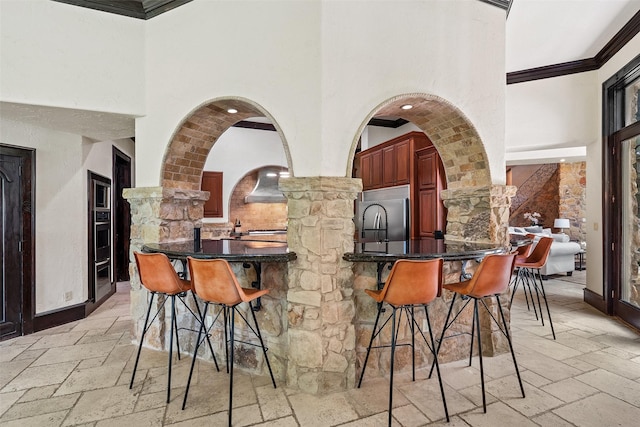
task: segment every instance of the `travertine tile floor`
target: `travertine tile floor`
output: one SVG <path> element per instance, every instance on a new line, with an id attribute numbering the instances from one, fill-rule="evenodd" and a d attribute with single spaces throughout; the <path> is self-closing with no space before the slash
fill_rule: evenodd
<path id="1" fill-rule="evenodd" d="M 441 366 L 451 419 L 449 425 L 444 422 L 437 379 L 426 380 L 426 371 L 419 371 L 417 382 L 411 382 L 407 375 L 396 375 L 394 422 L 399 426 L 446 425 L 452 426 L 636 426 L 640 417 L 640 335 L 622 324 L 601 314 L 582 302 L 582 287 L 578 282 L 585 272 L 575 272 L 573 278 L 554 277 L 545 284 L 550 299 L 557 340 L 552 340 L 549 326 L 542 327 L 526 309 L 524 299 L 519 291 L 514 303 L 513 330 L 515 346 L 527 397 L 521 398 L 509 354 L 484 359 L 487 378 L 488 406 L 486 414 L 482 413 L 478 365 L 476 357 L 472 368 L 464 362 L 449 363 Z M 165 405 L 166 353 L 144 350 L 133 391 L 127 388 L 135 356 L 135 347 L 131 343 L 127 283 L 119 285 L 119 292 L 86 319 L 42 332 L 0 343 L 0 426 L 148 426 L 163 425 L 182 426 L 225 425 L 227 418 L 227 374 L 215 372 L 209 363 L 198 363 L 187 409 L 180 410 L 190 359 L 185 356 L 175 365 L 171 403 Z M 280 386 L 273 390 L 268 378 L 250 376 L 236 371 L 234 425 L 276 426 L 381 426 L 386 424 L 387 382 L 385 378 L 365 380 L 362 388 L 323 397 L 315 397 Z"/>

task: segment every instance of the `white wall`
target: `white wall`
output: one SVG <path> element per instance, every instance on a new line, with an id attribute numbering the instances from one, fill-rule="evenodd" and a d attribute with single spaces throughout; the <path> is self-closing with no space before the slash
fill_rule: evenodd
<path id="1" fill-rule="evenodd" d="M 136 153 L 138 161 L 137 182 L 139 186 L 157 186 L 160 182 L 160 171 L 166 147 L 181 121 L 199 106 L 216 98 L 234 96 L 246 98 L 258 103 L 272 115 L 284 132 L 294 160 L 293 172 L 300 168 L 303 174 L 320 174 L 319 158 L 322 149 L 320 141 L 320 45 L 319 16 L 320 2 L 275 1 L 259 2 L 194 1 L 147 21 L 147 67 L 146 92 L 147 116 L 136 121 Z"/>
<path id="2" fill-rule="evenodd" d="M 144 79 L 145 69 L 144 46 L 144 21 L 51 1 L 33 0 L 0 0 L 0 96 L 3 101 L 127 114 L 144 114 Z"/>
<path id="3" fill-rule="evenodd" d="M 603 295 L 603 274 L 602 261 L 603 257 L 602 236 L 602 84 L 637 55 L 640 50 L 640 35 L 637 35 L 609 61 L 598 70 L 589 72 L 523 83 L 507 85 L 506 105 L 506 148 L 508 152 L 513 153 L 535 149 L 549 149 L 564 147 L 586 146 L 586 230 L 588 267 L 587 272 L 587 288 L 596 293 Z"/>
<path id="4" fill-rule="evenodd" d="M 593 119 L 597 125 L 598 137 L 595 142 L 587 146 L 587 169 L 586 173 L 587 185 L 586 203 L 587 207 L 587 260 L 601 260 L 610 255 L 609 251 L 603 252 L 602 223 L 602 197 L 603 193 L 602 172 L 602 152 L 603 142 L 601 137 L 602 131 L 602 115 L 600 109 L 599 113 Z M 610 60 L 597 71 L 597 105 L 602 107 L 602 84 L 620 70 L 640 52 L 640 33 L 629 42 Z M 603 295 L 603 266 L 601 262 L 596 262 L 594 266 L 591 262 L 587 271 L 587 288 L 599 295 Z"/>
<path id="5" fill-rule="evenodd" d="M 202 221 L 207 222 L 228 222 L 229 201 L 233 190 L 242 177 L 253 170 L 266 165 L 275 165 L 288 167 L 282 142 L 277 132 L 233 127 L 222 134 L 211 149 L 204 168 L 205 171 L 223 171 L 223 218 L 208 218 Z"/>
<path id="6" fill-rule="evenodd" d="M 407 93 L 426 93 L 440 96 L 458 107 L 476 127 L 486 146 L 494 182 L 504 182 L 504 39 L 505 11 L 475 0 L 448 1 L 438 0 L 425 2 L 380 1 L 376 2 L 325 1 L 305 2 L 285 1 L 255 2 L 195 1 L 147 22 L 147 116 L 137 120 L 136 146 L 138 163 L 138 186 L 157 186 L 160 182 L 160 171 L 167 144 L 182 121 L 197 107 L 215 98 L 237 96 L 257 102 L 273 116 L 283 131 L 291 155 L 293 176 L 351 176 L 350 153 L 368 117 L 378 105 L 392 97 Z"/>
<path id="7" fill-rule="evenodd" d="M 417 131 L 422 132 L 422 130 L 410 122 L 397 128 L 390 128 L 374 126 L 366 126 L 361 135 L 362 140 L 361 149 L 365 150 L 397 137 L 413 131 Z"/>
<path id="8" fill-rule="evenodd" d="M 7 144 L 35 149 L 36 180 L 35 185 L 36 194 L 35 209 L 36 267 L 35 282 L 36 314 L 87 301 L 87 258 L 87 171 L 91 170 L 111 179 L 111 152 L 113 144 L 126 154 L 133 157 L 133 142 L 129 140 L 108 141 L 96 143 L 77 135 L 53 131 L 6 119 L 0 119 L 0 140 Z M 64 292 L 72 292 L 72 301 L 65 301 Z"/>
<path id="9" fill-rule="evenodd" d="M 525 151 L 567 147 L 586 146 L 594 142 L 599 138 L 598 121 L 593 119 L 601 112 L 601 107 L 598 103 L 597 72 L 593 71 L 558 77 L 508 85 L 506 100 L 506 151 L 510 153 Z"/>
<path id="10" fill-rule="evenodd" d="M 425 93 L 439 96 L 459 108 L 475 127 L 485 145 L 493 182 L 505 183 L 504 160 L 504 100 L 505 12 L 499 8 L 474 0 L 438 0 L 417 2 L 378 1 L 374 2 L 324 2 L 322 10 L 322 172 L 326 175 L 350 175 L 349 150 L 359 136 L 358 130 L 378 105 L 397 95 L 411 93 Z"/>

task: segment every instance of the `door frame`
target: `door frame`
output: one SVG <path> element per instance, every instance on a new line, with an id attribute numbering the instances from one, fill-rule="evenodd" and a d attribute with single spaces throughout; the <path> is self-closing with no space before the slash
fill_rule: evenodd
<path id="1" fill-rule="evenodd" d="M 36 182 L 35 171 L 35 149 L 4 144 L 0 144 L 3 151 L 7 154 L 21 157 L 23 161 L 20 182 L 22 190 L 22 243 L 22 299 L 21 303 L 22 323 L 22 335 L 34 333 L 35 301 L 35 207 L 35 186 Z"/>
<path id="2" fill-rule="evenodd" d="M 603 254 L 612 254 L 603 258 L 603 294 L 601 302 L 592 295 L 588 298 L 585 290 L 585 300 L 609 315 L 617 316 L 640 330 L 640 309 L 620 301 L 622 281 L 622 208 L 621 167 L 620 169 L 621 155 L 620 144 L 627 139 L 640 135 L 640 121 L 624 127 L 624 89 L 627 84 L 640 76 L 640 54 L 609 79 L 603 83 L 603 166 L 602 171 L 603 193 L 602 203 L 603 207 L 603 223 L 602 246 Z"/>
<path id="3" fill-rule="evenodd" d="M 114 261 L 113 265 L 114 281 L 116 284 L 120 279 L 119 270 L 125 266 L 119 265 L 125 254 L 119 252 L 126 252 L 126 258 L 128 261 L 126 266 L 127 270 L 130 262 L 129 253 L 130 229 L 131 221 L 130 214 L 126 215 L 120 215 L 120 204 L 124 207 L 127 213 L 129 213 L 129 205 L 122 195 L 123 188 L 130 188 L 132 184 L 132 178 L 133 174 L 132 167 L 132 159 L 127 155 L 115 146 L 112 146 L 112 198 L 113 202 L 112 211 L 113 235 L 113 255 Z M 122 167 L 129 169 L 129 187 L 125 187 L 121 186 L 117 169 Z M 127 239 L 118 238 L 117 236 L 122 227 L 124 229 Z M 123 244 L 121 249 L 120 247 L 121 242 Z"/>

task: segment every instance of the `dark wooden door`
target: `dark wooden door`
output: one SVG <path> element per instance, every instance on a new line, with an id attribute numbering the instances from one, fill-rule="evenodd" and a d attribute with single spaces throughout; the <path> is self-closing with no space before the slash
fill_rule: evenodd
<path id="1" fill-rule="evenodd" d="M 223 217 L 223 172 L 211 171 L 204 171 L 202 176 L 201 189 L 203 191 L 208 191 L 210 195 L 209 199 L 204 204 L 204 218 L 219 218 Z"/>
<path id="2" fill-rule="evenodd" d="M 130 205 L 124 198 L 122 194 L 124 188 L 131 188 L 131 159 L 115 147 L 113 149 L 113 162 L 114 214 L 114 250 L 116 282 L 129 280 L 129 268 L 130 218 Z"/>
<path id="3" fill-rule="evenodd" d="M 0 149 L 0 215 L 1 221 L 0 228 L 3 244 L 0 253 L 0 261 L 2 268 L 0 297 L 2 305 L 2 313 L 0 313 L 0 339 L 6 339 L 33 332 L 33 317 L 31 299 L 33 292 L 31 256 L 32 252 L 31 195 L 31 167 L 33 151 L 2 145 Z"/>
<path id="4" fill-rule="evenodd" d="M 446 217 L 440 195 L 442 189 L 441 168 L 442 166 L 440 158 L 435 147 L 431 147 L 417 151 L 417 178 L 419 197 L 419 236 L 425 237 L 435 238 L 436 232 L 444 231 Z"/>

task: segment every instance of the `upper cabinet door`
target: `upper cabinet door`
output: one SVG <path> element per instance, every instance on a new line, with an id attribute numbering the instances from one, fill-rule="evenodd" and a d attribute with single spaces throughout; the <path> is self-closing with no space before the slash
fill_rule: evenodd
<path id="1" fill-rule="evenodd" d="M 383 186 L 392 186 L 396 184 L 396 163 L 395 146 L 389 146 L 382 149 L 383 162 L 383 166 L 382 175 Z"/>
<path id="2" fill-rule="evenodd" d="M 395 185 L 409 184 L 411 172 L 411 153 L 410 140 L 397 143 L 394 147 L 395 151 Z"/>
<path id="3" fill-rule="evenodd" d="M 371 155 L 371 188 L 379 188 L 383 186 L 383 154 L 381 150 L 377 150 L 379 151 L 374 151 Z"/>
<path id="4" fill-rule="evenodd" d="M 419 189 L 435 188 L 438 182 L 439 158 L 436 148 L 428 148 L 430 149 L 421 150 L 418 154 L 418 163 L 417 168 Z"/>

